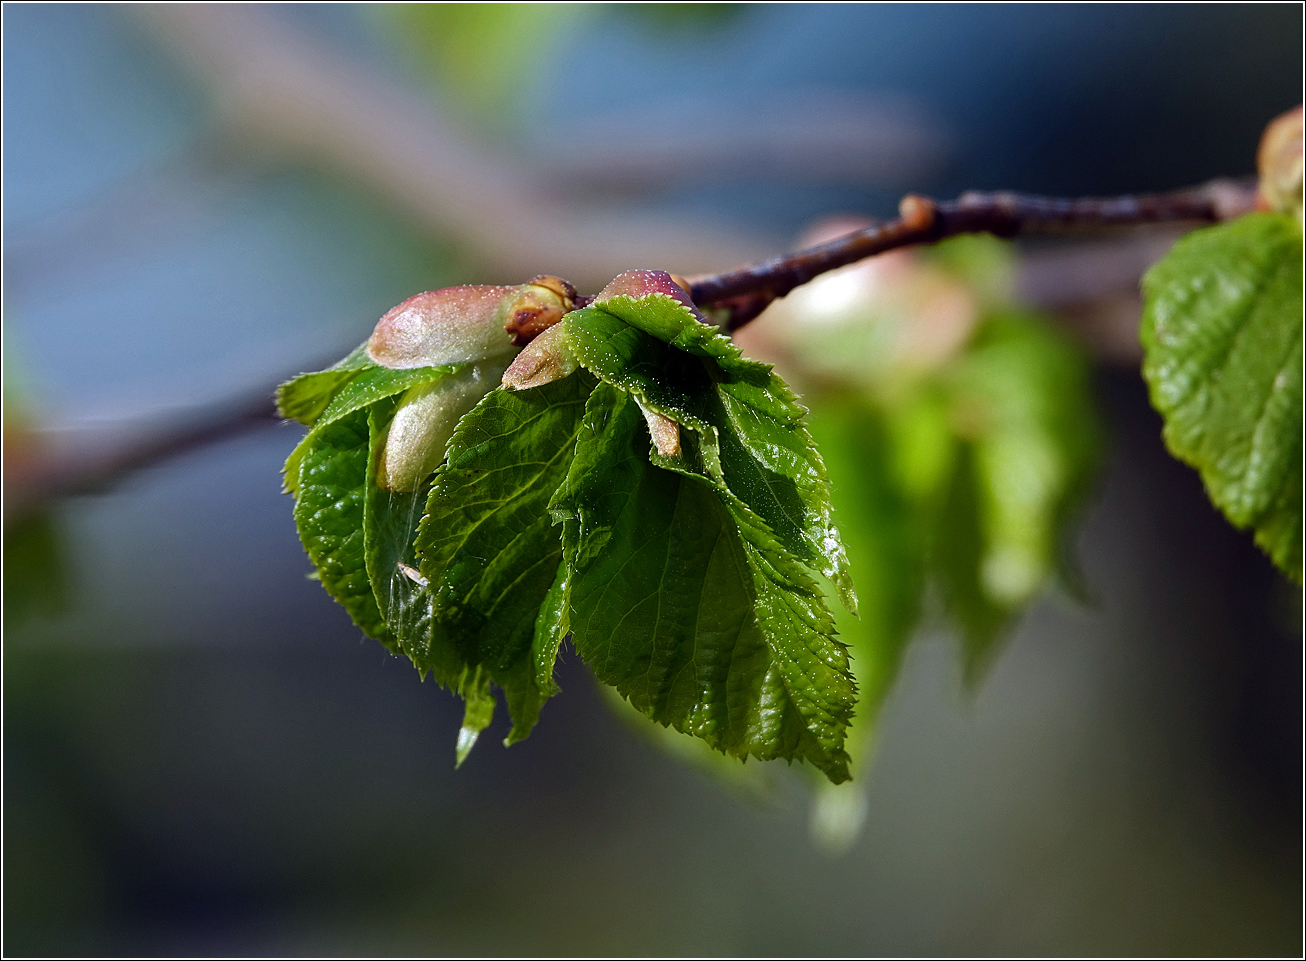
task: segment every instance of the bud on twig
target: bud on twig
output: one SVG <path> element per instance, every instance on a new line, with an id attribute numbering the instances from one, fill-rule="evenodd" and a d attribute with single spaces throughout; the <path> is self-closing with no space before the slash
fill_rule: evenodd
<path id="1" fill-rule="evenodd" d="M 575 289 L 569 282 L 553 276 L 540 275 L 518 288 L 517 296 L 506 303 L 503 325 L 513 344 L 519 347 L 527 345 L 546 330 L 557 324 L 568 311 L 574 309 L 577 294 Z"/>
<path id="2" fill-rule="evenodd" d="M 1267 126 L 1258 149 L 1257 162 L 1259 178 L 1258 208 L 1302 215 L 1303 203 L 1303 107 L 1299 105 L 1276 118 Z"/>
<path id="3" fill-rule="evenodd" d="M 458 286 L 415 295 L 388 311 L 378 323 L 367 345 L 368 356 L 377 363 L 395 369 L 467 363 L 512 353 L 513 345 L 504 332 L 503 319 L 507 310 L 520 294 L 521 287 L 493 286 Z"/>
<path id="4" fill-rule="evenodd" d="M 637 269 L 623 272 L 616 277 L 594 298 L 593 303 L 598 303 L 619 296 L 639 297 L 657 293 L 668 295 L 682 303 L 691 310 L 701 322 L 704 318 L 695 305 L 686 286 L 679 284 L 669 273 L 659 270 Z"/>

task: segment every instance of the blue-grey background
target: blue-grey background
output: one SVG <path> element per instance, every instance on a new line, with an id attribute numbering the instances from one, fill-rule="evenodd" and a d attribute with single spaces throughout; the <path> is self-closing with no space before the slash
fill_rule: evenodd
<path id="1" fill-rule="evenodd" d="M 4 949 L 11 954 L 1132 954 L 1295 954 L 1301 950 L 1301 599 L 1208 505 L 1194 473 L 1167 458 L 1137 373 L 1103 367 L 1098 382 L 1111 453 L 1078 546 L 1095 604 L 1051 595 L 1036 605 L 977 694 L 962 692 L 950 637 L 927 633 L 916 641 L 888 706 L 863 838 L 843 857 L 828 858 L 808 841 L 805 797 L 795 783 L 769 804 L 741 798 L 664 755 L 610 714 L 575 656 L 563 657 L 558 697 L 529 741 L 504 752 L 500 720 L 457 774 L 451 765 L 458 704 L 359 633 L 307 573 L 277 472 L 300 429 L 275 424 L 145 471 L 107 495 L 67 502 L 57 513 L 71 588 L 65 611 L 6 630 L 4 650 Z M 573 16 L 490 105 L 433 81 L 387 17 L 352 6 L 273 7 L 261 12 L 384 82 L 440 103 L 463 136 L 520 163 L 563 169 L 585 153 L 586 131 L 625 130 L 635 140 L 674 117 L 706 143 L 778 130 L 808 103 L 887 103 L 919 134 L 923 159 L 876 172 L 803 173 L 811 157 L 754 167 L 735 161 L 638 187 L 568 188 L 617 212 L 708 218 L 775 250 L 814 217 L 835 212 L 889 213 L 899 193 L 1007 187 L 1064 194 L 1159 189 L 1250 171 L 1260 128 L 1302 96 L 1299 6 L 992 6 L 812 4 L 738 8 L 701 19 L 612 10 Z M 459 282 L 501 281 L 461 246 L 368 185 L 240 138 L 196 70 L 144 14 L 124 6 L 9 4 L 3 8 L 4 359 L 7 388 L 48 428 L 109 429 L 234 397 L 361 341 L 382 311 L 413 292 Z M 559 123 L 581 131 L 557 147 Z"/>

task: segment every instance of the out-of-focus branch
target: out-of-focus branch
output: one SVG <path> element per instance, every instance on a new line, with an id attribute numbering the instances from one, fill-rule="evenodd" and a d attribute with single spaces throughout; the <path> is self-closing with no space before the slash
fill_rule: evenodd
<path id="1" fill-rule="evenodd" d="M 860 185 L 902 190 L 937 174 L 949 149 L 949 137 L 923 106 L 899 96 L 854 94 L 836 89 L 811 89 L 739 99 L 713 96 L 643 105 L 637 110 L 572 118 L 572 126 L 584 131 L 584 138 L 543 138 L 533 145 L 532 160 L 568 195 L 642 193 L 686 184 L 755 182 Z"/>
<path id="2" fill-rule="evenodd" d="M 723 273 L 692 279 L 690 293 L 696 304 L 726 309 L 731 330 L 753 319 L 771 301 L 826 272 L 890 250 L 932 242 L 967 233 L 987 233 L 1006 238 L 1033 233 L 1081 231 L 1159 223 L 1212 223 L 1251 211 L 1256 193 L 1255 182 L 1219 180 L 1197 187 L 1159 194 L 1105 198 L 1062 199 L 1007 193 L 966 193 L 953 202 L 940 202 L 910 194 L 900 203 L 900 217 L 818 246 Z"/>
<path id="3" fill-rule="evenodd" d="M 279 421 L 270 386 L 223 404 L 172 415 L 162 415 L 155 421 L 128 426 L 112 431 L 29 432 L 6 431 L 3 500 L 3 520 L 7 527 L 54 500 L 80 495 L 101 493 L 137 471 Z"/>
<path id="4" fill-rule="evenodd" d="M 496 275 L 486 280 L 514 282 L 549 271 L 595 289 L 634 263 L 685 272 L 742 262 L 762 254 L 765 242 L 714 224 L 640 216 L 587 213 L 566 202 L 530 170 L 458 138 L 430 105 L 399 85 L 385 82 L 311 39 L 263 6 L 238 4 L 156 4 L 136 8 L 183 64 L 195 71 L 212 92 L 232 128 L 272 152 L 288 154 L 329 169 L 379 193 L 417 222 L 446 237 L 454 237 Z M 560 126 L 558 136 L 575 136 Z"/>

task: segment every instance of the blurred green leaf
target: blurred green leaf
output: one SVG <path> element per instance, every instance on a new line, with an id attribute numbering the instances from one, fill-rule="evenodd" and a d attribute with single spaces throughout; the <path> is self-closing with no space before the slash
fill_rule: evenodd
<path id="1" fill-rule="evenodd" d="M 860 589 L 857 616 L 838 609 L 834 611 L 839 638 L 848 645 L 859 694 L 856 714 L 848 734 L 848 748 L 857 774 L 869 760 L 879 711 L 898 673 L 903 653 L 920 616 L 927 556 L 924 519 L 894 473 L 894 440 L 882 415 L 862 400 L 841 396 L 816 403 L 808 422 L 828 465 L 835 515 Z"/>
<path id="2" fill-rule="evenodd" d="M 1014 301 L 1017 263 L 1012 245 L 989 234 L 966 234 L 945 240 L 922 251 L 924 260 L 940 267 L 964 283 L 986 311 L 1011 307 Z"/>
<path id="3" fill-rule="evenodd" d="M 1008 312 L 989 318 L 949 378 L 951 415 L 962 444 L 942 526 L 934 544 L 948 608 L 964 629 L 967 678 L 974 679 L 986 664 L 994 642 L 1009 619 L 1041 591 L 1060 563 L 1061 540 L 1091 481 L 1100 441 L 1087 364 L 1079 351 L 1037 317 Z"/>
<path id="4" fill-rule="evenodd" d="M 69 599 L 67 560 L 61 532 L 54 516 L 49 511 L 37 511 L 4 526 L 3 536 L 4 602 L 4 628 L 16 628 L 35 616 L 54 616 L 64 609 Z"/>
<path id="5" fill-rule="evenodd" d="M 379 16 L 399 43 L 410 51 L 446 99 L 462 109 L 469 118 L 493 124 L 509 119 L 515 100 L 541 70 L 550 69 L 563 52 L 565 32 L 589 12 L 583 4 L 480 3 L 433 3 L 391 4 L 377 5 Z"/>
<path id="6" fill-rule="evenodd" d="M 1302 583 L 1302 340 L 1303 322 L 1302 225 L 1294 215 L 1258 213 L 1188 234 L 1143 279 L 1145 302 L 1141 336 L 1145 351 L 1144 370 L 1153 404 L 1165 418 L 1163 436 L 1173 455 L 1198 469 L 1211 499 L 1237 528 L 1254 530 L 1257 544 L 1297 583 Z"/>
<path id="7" fill-rule="evenodd" d="M 605 5 L 609 13 L 618 15 L 671 35 L 680 40 L 708 31 L 717 30 L 736 22 L 749 8 L 749 4 L 718 3 L 621 3 Z"/>

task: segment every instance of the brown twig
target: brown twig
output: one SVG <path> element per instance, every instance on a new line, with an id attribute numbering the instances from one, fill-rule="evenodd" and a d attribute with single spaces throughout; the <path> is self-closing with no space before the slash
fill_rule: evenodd
<path id="1" fill-rule="evenodd" d="M 766 304 L 821 274 L 896 248 L 935 242 L 961 234 L 986 232 L 1005 239 L 1028 233 L 1081 231 L 1159 223 L 1214 223 L 1250 211 L 1255 197 L 1255 182 L 1216 180 L 1200 186 L 1166 193 L 1110 198 L 1061 199 L 1008 193 L 965 193 L 957 201 L 941 202 L 910 194 L 901 201 L 899 218 L 796 253 L 693 280 L 690 294 L 699 307 L 716 307 L 727 312 L 727 328 L 734 330 L 758 315 Z"/>

